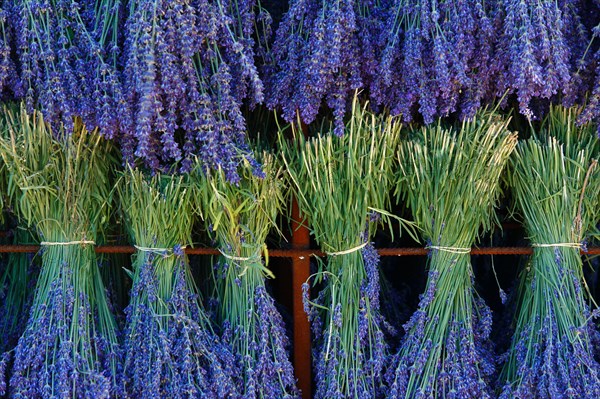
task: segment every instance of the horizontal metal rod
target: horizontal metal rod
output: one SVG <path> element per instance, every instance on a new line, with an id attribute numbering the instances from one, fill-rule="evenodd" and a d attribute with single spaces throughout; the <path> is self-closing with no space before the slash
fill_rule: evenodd
<path id="1" fill-rule="evenodd" d="M 481 248 L 473 248 L 470 255 L 531 255 L 534 250 L 530 247 L 485 247 Z M 287 258 L 317 256 L 327 256 L 324 252 L 318 250 L 304 249 L 271 249 L 268 251 L 269 257 L 280 257 Z M 406 247 L 404 248 L 378 248 L 378 253 L 382 256 L 426 256 L 430 249 L 415 247 Z M 34 253 L 39 251 L 40 245 L 0 245 L 0 253 Z M 135 246 L 127 246 L 101 245 L 94 248 L 97 253 L 113 253 L 132 254 L 136 252 Z M 217 249 L 211 248 L 185 248 L 185 252 L 190 255 L 218 255 L 221 253 Z M 589 247 L 587 252 L 580 252 L 590 255 L 600 255 L 600 247 Z"/>

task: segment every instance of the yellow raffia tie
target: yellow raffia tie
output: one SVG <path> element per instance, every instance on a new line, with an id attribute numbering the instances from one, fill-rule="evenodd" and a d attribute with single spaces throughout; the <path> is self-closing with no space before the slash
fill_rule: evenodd
<path id="1" fill-rule="evenodd" d="M 365 242 L 361 244 L 352 248 L 346 250 L 335 252 L 324 252 L 329 256 L 337 256 L 349 254 L 360 250 L 365 247 L 368 243 L 369 242 Z"/>
<path id="2" fill-rule="evenodd" d="M 459 247 L 434 246 L 427 246 L 426 249 L 431 249 L 457 254 L 468 254 L 471 252 L 471 248 Z"/>
<path id="3" fill-rule="evenodd" d="M 230 255 L 226 253 L 220 249 L 218 249 L 218 250 L 222 256 L 228 259 L 235 261 L 246 261 L 257 258 L 260 259 L 260 255 L 257 253 L 248 257 L 241 257 Z"/>
<path id="4" fill-rule="evenodd" d="M 96 245 L 95 241 L 87 240 L 77 240 L 79 241 L 59 242 L 50 242 L 44 241 L 40 242 L 41 247 L 42 246 L 58 246 L 81 245 Z"/>
<path id="5" fill-rule="evenodd" d="M 535 244 L 535 243 L 530 246 L 535 247 L 542 248 L 553 247 L 561 247 L 572 248 L 581 249 L 583 244 L 579 243 L 572 243 L 564 242 L 566 243 L 561 243 L 541 244 Z"/>
<path id="6" fill-rule="evenodd" d="M 166 257 L 174 256 L 175 254 L 173 248 L 166 248 L 150 247 L 146 247 L 135 245 L 133 246 L 138 250 L 142 252 L 147 252 L 152 253 Z M 181 246 L 181 251 L 185 250 L 186 247 L 187 249 L 187 245 L 183 245 L 185 246 Z"/>
<path id="7" fill-rule="evenodd" d="M 260 260 L 261 258 L 260 251 L 255 252 L 254 254 L 248 257 L 240 257 L 231 255 L 224 252 L 220 249 L 218 249 L 218 250 L 222 256 L 226 258 L 235 262 L 239 262 L 248 261 L 254 259 Z M 238 275 L 238 277 L 241 277 L 245 275 L 249 268 L 249 264 L 245 264 L 244 268 Z"/>

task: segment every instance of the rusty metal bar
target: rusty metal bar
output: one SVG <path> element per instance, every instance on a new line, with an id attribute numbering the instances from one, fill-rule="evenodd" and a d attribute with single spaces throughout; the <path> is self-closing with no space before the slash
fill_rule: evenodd
<path id="1" fill-rule="evenodd" d="M 306 244 L 301 244 L 302 240 L 298 240 L 296 248 L 288 249 L 269 249 L 269 257 L 286 258 L 303 262 L 308 261 L 309 256 L 316 256 L 323 257 L 327 255 L 319 250 L 308 249 Z M 530 247 L 485 247 L 481 248 L 473 248 L 470 255 L 531 255 L 534 250 Z M 403 248 L 382 248 L 376 249 L 381 256 L 426 256 L 429 250 L 425 248 L 417 247 L 405 247 Z M 39 251 L 40 245 L 0 245 L 0 253 L 34 253 Z M 137 250 L 132 246 L 123 246 L 101 245 L 94 248 L 97 253 L 128 253 L 133 254 Z M 218 255 L 221 253 L 217 249 L 211 248 L 186 248 L 185 251 L 187 255 Z M 600 247 L 588 247 L 587 252 L 581 251 L 581 254 L 594 255 L 600 255 Z M 302 283 L 307 280 L 305 278 Z"/>
<path id="2" fill-rule="evenodd" d="M 291 224 L 292 234 L 292 254 L 291 258 L 292 268 L 292 293 L 293 307 L 292 311 L 293 315 L 293 362 L 298 384 L 303 399 L 308 399 L 312 397 L 312 370 L 311 331 L 307 315 L 304 313 L 302 286 L 308 279 L 310 275 L 310 238 L 309 229 L 302 223 L 305 221 L 300 218 L 300 212 L 297 201 L 294 200 L 292 206 L 292 220 Z M 283 251 L 279 253 L 275 252 L 278 256 L 289 251 Z M 273 253 L 269 249 L 269 257 Z M 298 254 L 293 254 L 296 250 Z"/>

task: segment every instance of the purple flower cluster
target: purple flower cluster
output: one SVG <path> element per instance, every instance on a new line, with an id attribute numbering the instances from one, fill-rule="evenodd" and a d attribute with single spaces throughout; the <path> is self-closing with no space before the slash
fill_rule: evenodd
<path id="1" fill-rule="evenodd" d="M 77 289 L 78 284 L 72 265 L 64 260 L 58 268 L 50 267 L 43 268 L 40 280 L 49 281 L 49 285 L 45 291 L 39 284 L 27 326 L 14 351 L 14 364 L 10 380 L 10 391 L 12 396 L 27 398 L 80 397 L 108 398 L 116 392 L 115 375 L 116 346 L 109 344 L 108 338 L 103 336 L 100 329 L 94 327 L 96 316 L 90 301 L 90 293 Z M 95 267 L 78 264 L 77 267 Z"/>
<path id="2" fill-rule="evenodd" d="M 288 348 L 289 344 L 283 319 L 276 307 L 273 299 L 268 293 L 263 281 L 259 282 L 253 290 L 246 280 L 243 284 L 240 278 L 235 281 L 236 287 L 244 290 L 248 289 L 252 296 L 247 300 L 250 306 L 245 314 L 239 315 L 247 320 L 224 320 L 224 338 L 233 348 L 242 377 L 240 383 L 241 398 L 248 399 L 257 399 L 280 398 L 290 399 L 299 397 L 293 368 L 289 358 Z"/>
<path id="3" fill-rule="evenodd" d="M 356 257 L 352 254 L 339 256 L 344 257 L 350 256 L 357 264 L 349 267 L 363 268 L 364 279 L 358 282 L 351 282 L 357 293 L 356 303 L 348 303 L 331 293 L 340 288 L 340 280 L 344 281 L 342 274 L 348 272 L 342 268 L 340 274 L 335 278 L 327 277 L 327 295 L 322 291 L 314 302 L 310 302 L 305 288 L 305 308 L 310 318 L 315 339 L 314 360 L 316 390 L 315 398 L 380 398 L 383 394 L 383 372 L 387 358 L 387 346 L 382 329 L 384 321 L 379 310 L 379 256 L 373 245 L 369 244 L 362 249 L 361 257 Z M 320 315 L 318 307 L 327 307 L 330 311 Z"/>
<path id="4" fill-rule="evenodd" d="M 183 398 L 198 397 L 219 399 L 234 396 L 237 389 L 234 379 L 235 367 L 234 358 L 227 346 L 223 345 L 211 329 L 206 316 L 199 305 L 199 298 L 192 284 L 186 256 L 174 255 L 167 260 L 169 265 L 163 264 L 157 265 L 156 259 L 163 256 L 150 253 L 140 253 L 136 262 L 137 269 L 131 294 L 131 303 L 126 309 L 127 325 L 123 347 L 124 363 L 124 383 L 126 392 L 130 397 L 143 398 Z M 171 290 L 160 290 L 171 281 Z"/>
<path id="5" fill-rule="evenodd" d="M 598 346 L 598 333 L 593 319 L 598 315 L 591 313 L 584 297 L 580 278 L 572 269 L 570 265 L 580 263 L 577 251 L 572 249 L 546 248 L 539 248 L 533 256 L 530 273 L 524 276 L 530 281 L 536 281 L 535 290 L 529 289 L 524 292 L 511 347 L 502 357 L 504 368 L 498 382 L 501 393 L 500 398 L 505 399 L 517 397 L 525 399 L 543 398 L 600 398 L 600 364 L 597 360 Z M 553 284 L 550 280 L 560 275 L 559 285 Z M 533 308 L 529 308 L 529 304 L 538 304 Z M 539 251 L 548 251 L 543 256 Z"/>
<path id="6" fill-rule="evenodd" d="M 154 171 L 179 162 L 182 171 L 190 171 L 194 156 L 198 156 L 206 168 L 221 167 L 233 182 L 239 179 L 236 169 L 243 158 L 252 158 L 245 142 L 245 121 L 241 112 L 242 101 L 248 98 L 252 104 L 263 100 L 262 87 L 254 61 L 252 36 L 254 1 L 228 1 L 214 2 L 206 0 L 139 0 L 132 3 L 126 26 L 127 36 L 124 47 L 125 67 L 124 73 L 126 99 L 132 108 L 135 130 L 123 139 L 122 148 L 126 161 L 131 162 L 138 156 Z M 233 10 L 239 11 L 240 15 L 233 15 Z"/>
<path id="7" fill-rule="evenodd" d="M 29 267 L 32 263 L 32 256 L 29 254 L 15 254 L 10 258 L 18 258 L 15 260 L 10 259 L 7 268 L 12 268 L 13 270 L 6 270 L 6 274 L 11 273 L 13 277 L 20 277 L 24 280 L 10 280 L 6 281 L 7 286 L 0 288 L 7 292 L 0 292 L 0 353 L 12 349 L 16 344 L 18 340 L 25 328 L 27 322 L 29 311 L 33 298 L 33 294 L 37 276 L 33 267 Z M 24 268 L 24 270 L 15 270 L 18 268 Z"/>
<path id="8" fill-rule="evenodd" d="M 37 278 L 38 265 L 33 265 L 34 254 L 11 254 L 1 269 L 0 282 L 0 353 L 11 350 L 15 347 L 28 322 L 29 309 L 33 300 L 33 295 Z M 20 244 L 31 243 L 32 239 L 28 231 L 24 229 L 17 228 L 13 237 L 13 244 Z"/>
<path id="9" fill-rule="evenodd" d="M 577 78 L 572 80 L 572 74 L 582 66 L 578 64 L 582 58 L 587 39 L 585 29 L 576 13 L 578 1 L 530 0 L 502 0 L 500 4 L 502 21 L 502 34 L 499 40 L 496 62 L 501 73 L 498 77 L 498 95 L 505 92 L 516 93 L 521 113 L 530 119 L 537 119 L 541 116 L 532 109 L 532 100 L 537 99 L 547 99 L 562 94 L 566 102 L 571 103 L 575 100 L 581 81 Z"/>
<path id="10" fill-rule="evenodd" d="M 450 264 L 441 264 L 434 253 L 431 263 L 435 267 L 430 270 L 426 290 L 421 297 L 418 309 L 404 327 L 406 333 L 399 352 L 391 360 L 390 367 L 386 374 L 386 381 L 389 386 L 388 398 L 423 398 L 434 397 L 457 398 L 492 398 L 490 379 L 495 371 L 493 347 L 489 338 L 491 330 L 492 319 L 491 312 L 482 300 L 474 297 L 471 286 L 462 287 L 440 288 L 440 282 L 457 282 L 465 278 L 465 270 L 456 260 L 449 260 Z M 468 260 L 462 259 L 463 266 Z M 456 292 L 463 290 L 469 292 Z"/>
<path id="11" fill-rule="evenodd" d="M 596 121 L 598 128 L 598 136 L 600 139 L 600 44 L 597 44 L 597 49 L 594 54 L 592 65 L 595 65 L 595 78 L 590 95 L 589 96 L 588 101 L 584 110 L 580 116 L 579 121 L 582 124 L 592 121 Z M 592 43 L 596 42 L 600 42 L 600 23 L 593 30 Z M 598 6 L 598 14 L 600 17 L 600 3 Z"/>
<path id="12" fill-rule="evenodd" d="M 284 119 L 291 122 L 299 115 L 304 123 L 312 123 L 324 103 L 333 110 L 336 134 L 341 135 L 344 130 L 344 115 L 346 110 L 348 99 L 355 90 L 367 86 L 377 70 L 377 32 L 381 28 L 380 17 L 384 11 L 375 0 L 293 0 L 277 31 L 273 51 L 273 56 L 276 67 L 268 82 L 267 106 L 281 109 Z"/>
<path id="13" fill-rule="evenodd" d="M 56 128 L 63 124 L 66 131 L 71 131 L 74 117 L 80 116 L 88 128 L 100 127 L 106 137 L 114 137 L 121 128 L 121 121 L 126 115 L 126 109 L 116 65 L 111 61 L 112 55 L 103 42 L 95 38 L 105 36 L 94 31 L 102 28 L 95 28 L 97 22 L 102 21 L 107 14 L 118 14 L 120 7 L 120 0 L 106 0 L 93 19 L 85 16 L 94 12 L 95 2 L 80 2 L 73 0 L 24 0 L 15 2 L 10 17 L 13 22 L 17 40 L 16 49 L 22 89 L 17 97 L 24 97 L 29 112 L 36 108 L 42 111 L 46 120 Z M 110 32 L 114 27 L 98 24 Z"/>
<path id="14" fill-rule="evenodd" d="M 2 396 L 6 395 L 7 389 L 6 379 L 7 377 L 8 366 L 11 358 L 10 353 L 6 352 L 5 352 L 1 355 L 0 360 L 0 396 Z"/>
<path id="15" fill-rule="evenodd" d="M 387 106 L 394 115 L 401 115 L 404 121 L 412 121 L 415 113 L 420 114 L 425 123 L 431 123 L 437 117 L 459 112 L 464 117 L 472 117 L 483 101 L 489 99 L 492 94 L 491 84 L 494 73 L 492 60 L 495 29 L 482 0 L 431 1 L 395 0 L 381 40 L 386 44 L 381 54 L 380 73 L 371 90 L 371 96 L 375 103 Z"/>
<path id="16" fill-rule="evenodd" d="M 558 326 L 555 312 L 549 302 L 548 312 L 545 316 L 537 315 L 537 319 L 523 329 L 516 345 L 512 348 L 516 353 L 512 356 L 516 362 L 519 373 L 518 381 L 500 381 L 501 387 L 500 399 L 517 398 L 529 399 L 540 398 L 583 398 L 588 399 L 600 397 L 600 368 L 593 356 L 593 352 L 588 337 L 589 332 L 584 330 L 594 326 L 585 326 L 574 332 L 576 336 L 582 336 L 571 341 L 568 335 L 564 334 Z"/>
<path id="17" fill-rule="evenodd" d="M 6 4 L 2 4 L 0 7 L 0 94 L 3 98 L 7 90 L 12 92 L 13 95 L 21 91 L 19 84 L 20 82 L 17 76 L 16 67 L 14 61 L 11 56 L 11 47 L 13 39 L 12 27 L 9 23 L 9 20 L 12 15 L 10 5 Z"/>

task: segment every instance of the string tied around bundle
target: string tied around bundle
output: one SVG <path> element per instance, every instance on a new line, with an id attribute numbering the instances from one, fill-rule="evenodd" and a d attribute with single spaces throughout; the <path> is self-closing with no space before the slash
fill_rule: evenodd
<path id="1" fill-rule="evenodd" d="M 328 256 L 338 256 L 350 254 L 354 252 L 358 251 L 362 249 L 367 245 L 368 245 L 368 241 L 363 243 L 356 246 L 345 250 L 332 252 L 326 252 L 324 253 Z"/>
<path id="2" fill-rule="evenodd" d="M 91 240 L 73 240 L 75 241 L 59 242 L 54 242 L 44 241 L 40 242 L 41 247 L 42 246 L 60 246 L 81 245 L 96 245 L 95 241 Z"/>
<path id="3" fill-rule="evenodd" d="M 571 248 L 580 249 L 584 247 L 585 246 L 581 243 L 567 242 L 561 242 L 557 243 L 542 243 L 544 244 L 533 243 L 531 246 L 535 248 L 545 248 L 558 247 Z"/>
<path id="4" fill-rule="evenodd" d="M 185 252 L 184 251 L 187 245 L 176 245 L 171 248 L 151 247 L 147 247 L 135 245 L 134 246 L 137 250 L 141 252 L 153 253 L 153 254 L 161 256 L 165 258 L 172 256 L 183 256 Z"/>
<path id="5" fill-rule="evenodd" d="M 244 256 L 237 256 L 229 254 L 222 250 L 218 249 L 219 253 L 225 258 L 234 262 L 244 262 L 252 260 L 257 260 L 255 261 L 261 262 L 262 259 L 261 254 L 261 248 L 253 252 L 252 255 L 243 257 Z M 247 272 L 250 264 L 246 263 L 242 271 L 238 274 L 238 278 L 244 276 Z M 265 268 L 265 272 L 269 275 L 275 277 Z"/>
<path id="6" fill-rule="evenodd" d="M 464 247 L 442 246 L 429 245 L 425 247 L 428 249 L 440 251 L 447 252 L 455 254 L 468 254 L 471 252 L 471 248 Z"/>

